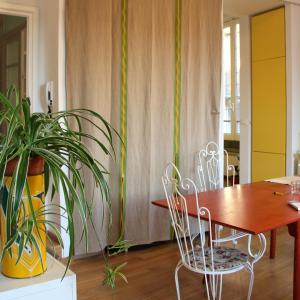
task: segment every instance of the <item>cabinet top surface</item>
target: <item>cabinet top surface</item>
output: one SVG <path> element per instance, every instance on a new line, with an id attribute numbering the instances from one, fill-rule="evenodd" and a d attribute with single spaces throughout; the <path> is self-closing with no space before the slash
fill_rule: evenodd
<path id="1" fill-rule="evenodd" d="M 51 281 L 55 281 L 56 280 L 60 282 L 65 271 L 65 266 L 61 263 L 48 254 L 47 257 L 47 271 L 43 274 L 32 278 L 20 279 L 14 279 L 6 277 L 2 274 L 0 274 L 0 293 L 5 292 L 17 289 L 30 287 L 34 285 L 40 285 L 45 284 Z M 67 279 L 76 275 L 72 271 L 68 270 L 64 280 L 69 280 Z"/>

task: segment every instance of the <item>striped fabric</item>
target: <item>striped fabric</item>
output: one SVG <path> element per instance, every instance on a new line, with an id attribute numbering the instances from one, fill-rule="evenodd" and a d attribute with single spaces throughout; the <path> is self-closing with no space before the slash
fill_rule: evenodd
<path id="1" fill-rule="evenodd" d="M 168 211 L 152 206 L 150 201 L 164 196 L 161 180 L 161 175 L 167 163 L 173 161 L 178 165 L 184 176 L 194 176 L 194 153 L 209 141 L 218 139 L 220 114 L 222 13 L 222 0 L 216 0 L 89 0 L 66 0 L 67 80 L 67 90 L 68 108 L 87 107 L 100 113 L 119 131 L 124 143 L 115 142 L 117 156 L 115 161 L 106 157 L 98 157 L 110 171 L 109 179 L 111 190 L 113 225 L 110 229 L 110 241 L 107 237 L 108 225 L 107 211 L 100 201 L 101 196 L 97 191 L 93 194 L 93 185 L 88 176 L 86 185 L 94 199 L 94 223 L 103 247 L 114 242 L 120 235 L 136 244 L 170 239 L 170 225 Z M 89 248 L 90 253 L 101 250 L 94 233 L 91 229 Z M 84 246 L 77 242 L 76 254 L 81 254 L 85 252 Z M 82 228 L 76 228 L 79 237 Z M 94 145 L 89 145 L 92 151 Z"/>

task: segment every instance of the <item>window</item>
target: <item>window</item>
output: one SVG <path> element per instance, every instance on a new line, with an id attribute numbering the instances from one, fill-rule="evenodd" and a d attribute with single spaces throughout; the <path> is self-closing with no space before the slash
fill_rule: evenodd
<path id="1" fill-rule="evenodd" d="M 225 89 L 223 130 L 224 128 L 224 138 L 227 140 L 239 140 L 240 130 L 240 27 L 238 23 L 235 22 L 228 25 L 225 24 L 223 31 L 223 56 L 224 78 Z"/>

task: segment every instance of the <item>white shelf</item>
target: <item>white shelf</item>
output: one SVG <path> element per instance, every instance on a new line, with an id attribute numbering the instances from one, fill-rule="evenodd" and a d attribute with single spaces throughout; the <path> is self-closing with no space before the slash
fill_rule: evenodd
<path id="1" fill-rule="evenodd" d="M 48 254 L 47 261 L 48 268 L 44 274 L 33 278 L 23 279 L 10 279 L 1 274 L 0 275 L 0 300 L 65 300 L 77 300 L 76 283 L 76 274 L 69 270 L 68 271 L 63 281 L 61 280 L 65 270 L 65 266 Z"/>

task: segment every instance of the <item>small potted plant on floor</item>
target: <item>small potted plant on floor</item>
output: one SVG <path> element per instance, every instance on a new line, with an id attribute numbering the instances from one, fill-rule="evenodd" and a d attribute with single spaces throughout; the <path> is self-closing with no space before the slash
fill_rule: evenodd
<path id="1" fill-rule="evenodd" d="M 0 145 L 0 183 L 1 191 L 0 202 L 2 252 L 1 256 L 2 266 L 2 271 L 5 275 L 16 278 L 32 277 L 42 273 L 46 270 L 46 241 L 48 228 L 54 234 L 63 248 L 63 243 L 60 230 L 66 230 L 68 234 L 70 243 L 69 248 L 68 267 L 74 254 L 74 246 L 75 236 L 74 211 L 78 210 L 81 220 L 83 231 L 83 237 L 87 238 L 88 222 L 91 215 L 90 203 L 85 190 L 83 176 L 81 172 L 82 167 L 89 171 L 96 185 L 100 189 L 102 198 L 96 200 L 105 202 L 110 206 L 109 189 L 106 179 L 108 172 L 101 163 L 93 155 L 83 141 L 91 141 L 98 146 L 98 151 L 108 155 L 114 155 L 112 140 L 116 133 L 105 119 L 96 112 L 86 109 L 74 109 L 50 114 L 44 113 L 31 113 L 29 97 L 19 100 L 18 94 L 15 88 L 11 88 L 6 96 L 0 92 L 0 124 L 1 128 Z M 65 201 L 64 207 L 51 203 L 45 204 L 45 196 L 50 189 L 52 197 L 58 191 L 63 194 Z M 86 122 L 102 135 L 102 140 L 96 139 L 93 135 L 82 131 L 82 122 Z M 68 227 L 63 229 L 51 218 L 47 218 L 48 215 L 68 218 Z M 16 100 L 14 105 L 11 100 L 12 95 Z"/>

